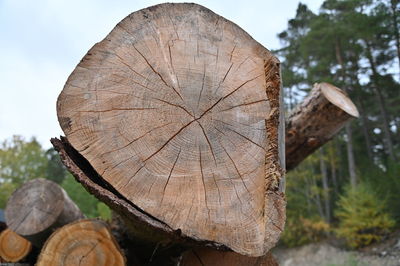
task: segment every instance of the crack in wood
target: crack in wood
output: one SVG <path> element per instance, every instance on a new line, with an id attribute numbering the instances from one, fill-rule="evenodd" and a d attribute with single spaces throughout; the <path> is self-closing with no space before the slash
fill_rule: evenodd
<path id="1" fill-rule="evenodd" d="M 168 176 L 167 181 L 164 186 L 163 191 L 162 199 L 161 202 L 161 206 L 162 204 L 164 199 L 166 188 L 169 182 L 170 178 L 172 174 L 176 164 L 179 159 L 180 153 L 181 153 L 181 149 L 180 148 L 177 156 L 175 160 Z"/>
<path id="2" fill-rule="evenodd" d="M 158 75 L 161 80 L 166 86 L 170 88 L 179 96 L 182 101 L 184 101 L 180 93 L 172 86 L 167 83 L 159 72 L 156 71 L 154 67 L 153 67 L 145 56 L 133 45 L 132 45 L 133 47 L 140 55 L 144 60 L 146 63 L 156 75 Z"/>

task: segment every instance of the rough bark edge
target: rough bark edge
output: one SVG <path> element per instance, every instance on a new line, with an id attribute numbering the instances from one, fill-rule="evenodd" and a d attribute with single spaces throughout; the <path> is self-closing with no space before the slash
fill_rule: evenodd
<path id="1" fill-rule="evenodd" d="M 264 65 L 266 85 L 266 93 L 271 109 L 269 114 L 265 121 L 266 131 L 268 142 L 268 149 L 266 154 L 265 175 L 266 181 L 265 186 L 265 191 L 264 216 L 266 220 L 265 225 L 265 239 L 263 249 L 265 254 L 277 243 L 284 228 L 286 217 L 285 208 L 286 210 L 286 201 L 284 191 L 285 160 L 283 151 L 285 146 L 284 142 L 284 129 L 283 116 L 280 111 L 283 109 L 282 100 L 282 94 L 280 72 L 280 61 L 273 55 L 266 61 L 264 61 Z"/>
<path id="2" fill-rule="evenodd" d="M 231 250 L 227 247 L 219 243 L 194 238 L 182 234 L 181 230 L 174 230 L 166 224 L 160 221 L 143 211 L 119 194 L 111 185 L 104 181 L 85 158 L 84 158 L 71 146 L 66 138 L 61 136 L 60 139 L 54 138 L 50 140 L 55 149 L 59 154 L 63 163 L 75 178 L 88 192 L 92 194 L 101 201 L 105 203 L 125 220 L 131 231 L 136 237 L 145 241 L 152 242 L 174 242 L 192 246 L 207 246 L 222 250 Z"/>

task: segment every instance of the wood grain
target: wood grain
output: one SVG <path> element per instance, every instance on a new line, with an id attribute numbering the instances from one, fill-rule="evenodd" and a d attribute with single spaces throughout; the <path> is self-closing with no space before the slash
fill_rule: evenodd
<path id="1" fill-rule="evenodd" d="M 84 219 L 67 225 L 54 232 L 46 242 L 37 261 L 37 266 L 58 265 L 88 265 L 106 266 L 111 265 L 116 266 L 125 265 L 125 259 L 117 243 L 111 233 L 105 222 L 94 219 Z"/>
<path id="2" fill-rule="evenodd" d="M 276 201 L 284 201 L 283 196 L 276 192 L 283 171 L 279 161 L 279 148 L 283 143 L 279 142 L 280 90 L 279 61 L 268 51 L 235 24 L 198 5 L 192 4 L 162 4 L 135 12 L 120 22 L 106 38 L 91 49 L 82 60 L 71 75 L 58 99 L 57 106 L 59 122 L 70 143 L 90 164 L 100 176 L 124 197 L 147 214 L 190 237 L 220 243 L 240 253 L 256 256 L 263 255 L 277 240 L 283 225 L 282 210 L 276 210 Z"/>

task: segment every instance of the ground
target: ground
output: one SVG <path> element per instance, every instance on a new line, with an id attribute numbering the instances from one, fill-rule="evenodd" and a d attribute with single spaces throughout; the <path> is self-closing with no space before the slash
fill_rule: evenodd
<path id="1" fill-rule="evenodd" d="M 357 251 L 351 251 L 340 248 L 328 241 L 310 244 L 294 248 L 285 248 L 279 247 L 274 249 L 273 253 L 281 266 L 340 266 L 400 266 L 400 231 L 397 231 L 381 243 L 377 243 Z"/>

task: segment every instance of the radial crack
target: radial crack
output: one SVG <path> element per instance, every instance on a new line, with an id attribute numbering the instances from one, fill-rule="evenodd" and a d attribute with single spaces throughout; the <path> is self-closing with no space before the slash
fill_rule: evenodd
<path id="1" fill-rule="evenodd" d="M 200 145 L 199 146 L 199 161 L 201 174 L 204 191 L 205 203 L 205 205 L 208 211 L 208 217 L 210 221 L 211 219 L 210 214 L 210 210 L 208 206 L 207 199 L 207 192 L 206 188 L 204 175 L 203 171 L 202 160 L 202 155 Z"/>
<path id="2" fill-rule="evenodd" d="M 255 142 L 249 138 L 240 133 L 235 130 L 228 128 L 227 129 L 229 130 L 244 138 L 250 142 L 264 150 L 266 152 L 265 148 L 263 147 L 259 144 Z"/>
<path id="3" fill-rule="evenodd" d="M 239 177 L 243 184 L 243 185 L 249 194 L 250 194 L 250 192 L 247 186 L 244 181 L 242 176 L 239 170 L 238 169 L 236 164 L 230 155 L 222 144 L 222 142 L 221 144 L 220 142 L 221 146 L 225 152 L 232 163 Z"/>
<path id="4" fill-rule="evenodd" d="M 169 182 L 170 178 L 172 174 L 176 164 L 179 158 L 181 151 L 181 150 L 180 148 L 177 156 L 175 160 L 168 176 L 167 181 L 164 186 L 162 198 L 161 203 L 162 205 L 163 201 L 165 194 L 166 188 Z"/>
<path id="5" fill-rule="evenodd" d="M 163 149 L 171 140 L 186 128 L 195 121 L 197 120 L 193 120 L 191 121 L 185 125 L 173 135 L 157 150 L 144 160 L 144 162 L 145 162 L 151 158 Z"/>
<path id="6" fill-rule="evenodd" d="M 250 105 L 255 104 L 262 102 L 267 102 L 267 100 L 265 99 L 261 99 L 263 100 L 259 100 L 247 103 L 243 103 L 238 105 L 232 106 L 226 109 L 221 110 L 221 112 L 230 110 L 238 107 Z"/>
<path id="7" fill-rule="evenodd" d="M 204 129 L 204 128 L 199 121 L 196 121 L 199 125 L 202 130 L 202 131 L 207 142 L 209 146 L 210 150 L 212 154 L 212 156 L 214 160 L 215 165 L 217 166 L 216 158 L 214 152 L 210 141 Z"/>
<path id="8" fill-rule="evenodd" d="M 140 55 L 145 61 L 147 65 L 151 68 L 154 73 L 158 75 L 162 82 L 168 87 L 174 90 L 174 91 L 181 99 L 183 102 L 183 99 L 179 92 L 172 86 L 167 83 L 159 72 L 157 72 L 153 66 L 150 63 L 144 55 L 133 45 L 132 45 L 134 48 Z"/>

